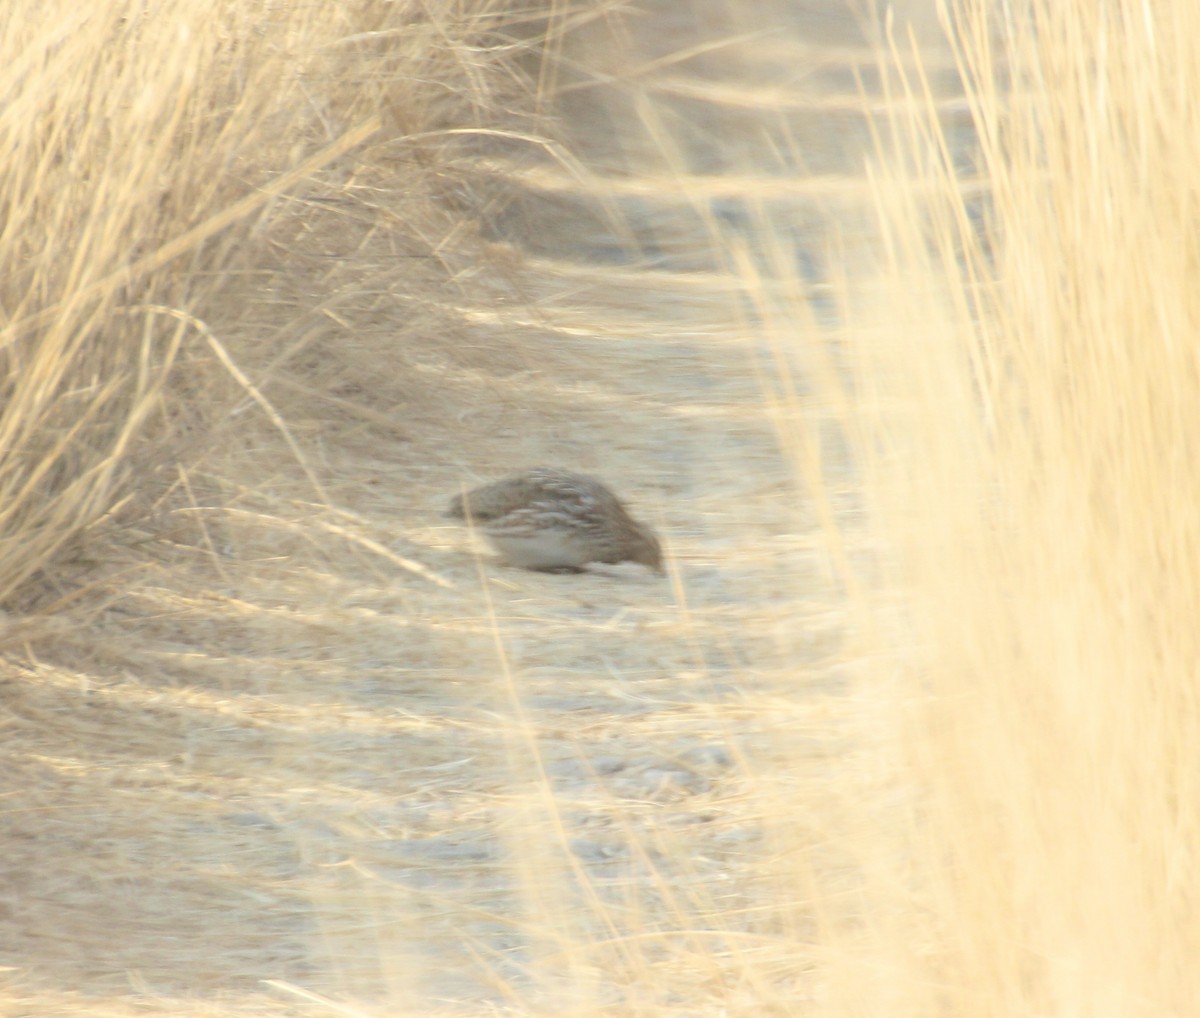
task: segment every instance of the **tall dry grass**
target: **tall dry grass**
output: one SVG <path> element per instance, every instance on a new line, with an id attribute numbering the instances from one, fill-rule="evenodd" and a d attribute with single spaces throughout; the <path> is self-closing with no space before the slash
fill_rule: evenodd
<path id="1" fill-rule="evenodd" d="M 909 905 L 905 919 L 875 946 L 903 1003 L 889 1014 L 1185 1015 L 1200 997 L 1197 836 L 1200 832 L 1199 575 L 1200 301 L 1195 169 L 1200 155 L 1200 21 L 1192 4 L 1035 2 L 1019 6 L 957 3 L 952 28 L 976 128 L 984 200 L 969 195 L 921 75 L 893 76 L 896 99 L 915 98 L 926 115 L 892 120 L 882 140 L 890 154 L 875 183 L 884 247 L 879 288 L 860 304 L 858 365 L 873 423 L 867 445 L 873 513 L 891 551 L 890 578 L 905 597 L 903 627 L 914 643 L 903 691 L 890 699 L 905 736 L 896 757 L 897 784 L 914 791 L 912 824 L 880 872 Z M 884 60 L 908 53 L 905 39 Z"/>
<path id="2" fill-rule="evenodd" d="M 0 43 L 0 473 L 0 606 L 29 625 L 4 617 L 6 941 L 15 950 L 2 992 L 6 1008 L 36 1013 L 259 1013 L 289 1009 L 263 1000 L 263 980 L 290 972 L 277 953 L 305 953 L 280 939 L 277 915 L 318 912 L 319 879 L 282 893 L 250 860 L 275 856 L 276 839 L 253 837 L 250 853 L 208 841 L 207 809 L 182 784 L 219 810 L 242 797 L 192 751 L 212 731 L 235 783 L 271 790 L 275 752 L 241 748 L 215 714 L 257 692 L 241 661 L 233 684 L 183 672 L 179 640 L 196 648 L 193 662 L 237 658 L 275 677 L 289 671 L 272 657 L 303 654 L 308 640 L 269 626 L 245 636 L 241 600 L 219 618 L 192 609 L 276 583 L 263 604 L 294 598 L 297 550 L 340 539 L 395 563 L 408 564 L 344 515 L 306 532 L 301 524 L 327 508 L 312 419 L 373 423 L 370 446 L 386 445 L 401 415 L 394 389 L 423 380 L 403 377 L 405 340 L 458 312 L 465 288 L 452 278 L 477 242 L 485 199 L 471 168 L 470 148 L 520 119 L 529 100 L 507 35 L 521 26 L 507 3 L 257 3 L 253 0 L 72 3 L 8 3 Z M 283 808 L 314 780 L 312 712 L 303 735 L 289 734 Z M 226 510 L 263 522 L 248 554 L 221 532 Z M 360 923 L 359 901 L 343 895 L 321 918 L 344 911 Z M 380 575 L 351 555 L 358 587 Z M 330 611 L 329 583 L 313 580 L 321 613 Z M 327 655 L 327 632 L 311 642 Z M 161 621 L 169 649 L 151 631 Z M 341 745 L 328 759 L 352 759 Z M 193 692 L 210 706 L 191 710 Z M 288 834 L 284 855 L 300 850 Z"/>
<path id="3" fill-rule="evenodd" d="M 0 258 L 5 266 L 0 301 L 0 603 L 20 589 L 37 597 L 26 581 L 63 562 L 62 551 L 114 508 L 171 482 L 170 464 L 204 454 L 236 394 L 249 392 L 261 411 L 281 424 L 264 393 L 271 372 L 253 382 L 236 366 L 248 359 L 280 369 L 305 346 L 302 339 L 284 350 L 258 320 L 238 326 L 242 305 L 265 306 L 296 269 L 283 258 L 279 223 L 314 235 L 319 212 L 384 231 L 420 249 L 419 261 L 446 276 L 444 241 L 464 220 L 446 199 L 462 204 L 463 175 L 453 164 L 486 109 L 493 130 L 516 92 L 516 76 L 495 60 L 500 29 L 514 21 L 501 4 L 427 6 L 419 3 L 261 4 L 239 0 L 183 0 L 148 6 L 138 0 L 83 4 L 10 3 L 0 41 Z M 321 313 L 327 296 L 314 286 L 286 309 L 291 322 Z M 404 201 L 406 220 L 381 209 L 390 196 Z"/>

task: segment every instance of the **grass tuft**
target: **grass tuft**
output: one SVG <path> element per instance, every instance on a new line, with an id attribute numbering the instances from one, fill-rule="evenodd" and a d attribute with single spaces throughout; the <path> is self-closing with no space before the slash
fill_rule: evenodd
<path id="1" fill-rule="evenodd" d="M 908 721 L 898 776 L 921 787 L 925 813 L 911 833 L 912 880 L 927 911 L 912 915 L 914 951 L 905 958 L 913 1014 L 1185 1014 L 1197 996 L 1195 909 L 1200 886 L 1194 847 L 1200 819 L 1193 759 L 1200 732 L 1196 672 L 1200 591 L 1192 564 L 1200 553 L 1197 386 L 1200 376 L 1193 171 L 1200 145 L 1196 124 L 1200 56 L 1190 7 L 1032 3 L 1003 17 L 988 4 L 958 3 L 951 31 L 979 142 L 972 152 L 943 129 L 928 82 L 915 74 L 891 79 L 926 115 L 892 120 L 875 189 L 884 238 L 882 317 L 865 314 L 859 351 L 877 427 L 871 453 L 876 521 L 895 555 L 892 579 L 907 595 L 911 639 L 920 652 L 903 712 Z M 964 161 L 975 159 L 983 190 L 963 188 Z"/>

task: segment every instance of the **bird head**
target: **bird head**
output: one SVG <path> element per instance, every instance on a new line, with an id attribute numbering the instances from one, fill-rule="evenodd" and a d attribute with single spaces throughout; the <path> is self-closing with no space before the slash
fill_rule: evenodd
<path id="1" fill-rule="evenodd" d="M 653 532 L 639 524 L 632 528 L 628 547 L 627 560 L 645 565 L 661 575 L 665 575 L 661 543 Z"/>

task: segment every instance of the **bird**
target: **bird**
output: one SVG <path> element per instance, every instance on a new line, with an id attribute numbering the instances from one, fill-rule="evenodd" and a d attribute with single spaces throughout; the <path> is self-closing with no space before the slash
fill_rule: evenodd
<path id="1" fill-rule="evenodd" d="M 578 573 L 589 563 L 615 563 L 630 561 L 642 564 L 660 574 L 664 573 L 661 543 L 651 528 L 631 516 L 619 498 L 597 478 L 553 467 L 536 467 L 481 486 L 454 497 L 445 515 L 480 527 L 495 549 L 513 565 L 536 571 Z"/>

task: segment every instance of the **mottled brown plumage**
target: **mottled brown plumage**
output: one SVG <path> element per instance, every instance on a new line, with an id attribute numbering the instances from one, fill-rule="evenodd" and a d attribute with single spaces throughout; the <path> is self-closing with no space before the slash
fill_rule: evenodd
<path id="1" fill-rule="evenodd" d="M 631 517 L 622 502 L 600 481 L 588 476 L 554 468 L 540 467 L 487 484 L 453 498 L 446 515 L 450 517 L 467 520 L 479 526 L 496 549 L 513 564 L 535 570 L 578 571 L 589 562 L 614 563 L 632 560 L 663 573 L 661 544 L 650 528 Z"/>

